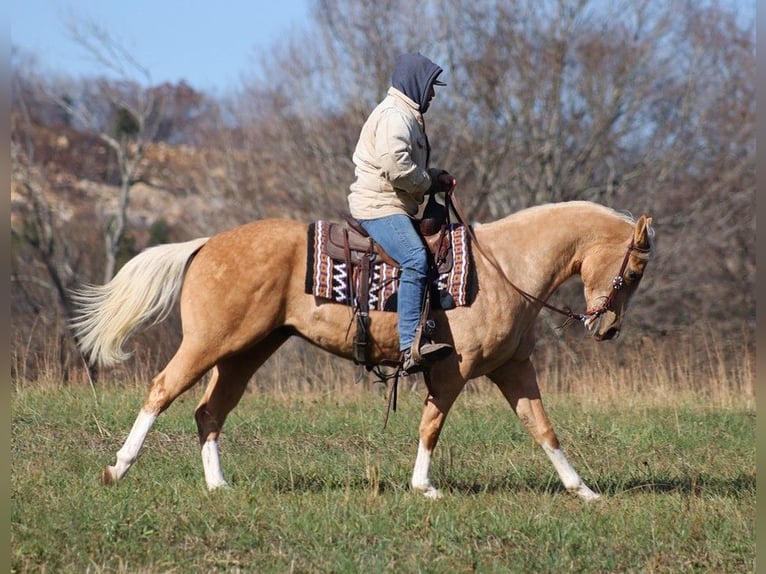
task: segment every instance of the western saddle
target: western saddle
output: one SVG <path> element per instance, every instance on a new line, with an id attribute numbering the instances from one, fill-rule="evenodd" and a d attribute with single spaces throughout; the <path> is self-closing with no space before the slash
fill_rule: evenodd
<path id="1" fill-rule="evenodd" d="M 382 261 L 393 266 L 399 266 L 367 233 L 357 221 L 347 212 L 341 212 L 344 223 L 330 223 L 328 234 L 327 253 L 334 260 L 346 262 L 349 276 L 347 297 L 354 309 L 357 325 L 353 347 L 353 359 L 356 364 L 363 365 L 370 371 L 374 367 L 369 358 L 370 339 L 369 334 L 369 293 L 372 263 Z M 449 229 L 449 210 L 447 206 L 436 201 L 432 193 L 417 227 L 430 254 L 427 286 L 441 274 L 449 271 L 453 264 L 453 255 Z M 433 328 L 429 319 L 431 307 L 430 287 L 427 287 L 419 326 L 416 333 L 416 340 Z M 352 279 L 352 266 L 358 269 L 358 279 L 357 286 Z M 449 194 L 445 194 L 445 203 L 449 203 Z"/>

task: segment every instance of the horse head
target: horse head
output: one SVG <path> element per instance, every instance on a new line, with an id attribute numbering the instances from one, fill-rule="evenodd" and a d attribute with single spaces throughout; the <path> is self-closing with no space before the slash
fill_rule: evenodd
<path id="1" fill-rule="evenodd" d="M 653 237 L 652 218 L 643 214 L 634 224 L 632 235 L 629 245 L 624 242 L 596 245 L 582 261 L 580 273 L 584 286 L 584 292 L 588 310 L 585 315 L 585 325 L 590 334 L 598 341 L 614 339 L 619 336 L 623 315 L 642 278 L 647 263 L 653 252 Z M 614 276 L 615 270 L 620 270 Z"/>

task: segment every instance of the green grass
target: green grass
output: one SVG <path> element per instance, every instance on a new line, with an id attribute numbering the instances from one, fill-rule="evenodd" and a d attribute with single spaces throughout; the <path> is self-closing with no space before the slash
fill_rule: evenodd
<path id="1" fill-rule="evenodd" d="M 587 504 L 565 492 L 541 449 L 537 448 L 496 392 L 464 392 L 450 415 L 433 462 L 432 476 L 446 495 L 434 502 L 409 491 L 423 392 L 400 392 L 399 407 L 383 431 L 385 403 L 377 391 L 332 394 L 302 393 L 289 398 L 277 393 L 248 393 L 228 419 L 221 445 L 224 470 L 233 488 L 208 494 L 205 488 L 192 413 L 202 390 L 197 387 L 176 401 L 156 423 L 135 466 L 116 487 L 103 487 L 99 481 L 101 467 L 112 464 L 143 400 L 144 388 L 33 388 L 17 388 L 13 398 L 11 473 L 11 572 L 21 572 L 749 572 L 755 572 L 755 409 L 749 404 L 715 408 L 693 396 L 644 407 L 640 400 L 599 403 L 561 394 L 548 395 L 545 403 L 566 453 L 589 485 L 606 496 L 601 503 Z"/>

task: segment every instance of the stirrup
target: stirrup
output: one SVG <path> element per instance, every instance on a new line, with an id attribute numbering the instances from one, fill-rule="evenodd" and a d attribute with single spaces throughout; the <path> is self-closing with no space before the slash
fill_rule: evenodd
<path id="1" fill-rule="evenodd" d="M 417 360 L 413 355 L 411 350 L 409 348 L 403 352 L 401 371 L 407 374 L 414 374 L 418 372 L 422 372 L 424 370 L 423 368 L 422 361 Z"/>
<path id="2" fill-rule="evenodd" d="M 443 359 L 450 355 L 453 351 L 453 347 L 445 343 L 439 343 L 425 342 L 418 348 L 417 353 L 413 352 L 413 348 L 408 349 L 404 352 L 402 360 L 402 371 L 411 374 L 423 371 L 429 368 L 433 363 Z"/>

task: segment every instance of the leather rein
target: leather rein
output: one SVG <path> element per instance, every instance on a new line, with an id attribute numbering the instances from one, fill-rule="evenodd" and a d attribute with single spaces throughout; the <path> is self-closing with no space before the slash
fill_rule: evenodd
<path id="1" fill-rule="evenodd" d="M 597 318 L 610 309 L 615 297 L 624 284 L 624 274 L 632 251 L 644 252 L 648 250 L 637 247 L 633 238 L 623 258 L 619 272 L 612 280 L 611 290 L 600 305 L 594 308 L 586 310 L 585 313 L 575 313 L 568 306 L 565 310 L 555 306 L 515 285 L 493 257 L 485 251 L 475 235 L 472 227 L 468 224 L 461 207 L 454 194 L 454 190 L 456 186 L 456 181 L 453 177 L 452 185 L 449 190 L 445 192 L 445 203 L 448 207 L 447 212 L 449 216 L 449 205 L 452 206 L 460 223 L 464 225 L 472 241 L 476 246 L 478 250 L 498 273 L 503 277 L 510 286 L 514 289 L 526 300 L 531 303 L 539 303 L 544 307 L 567 317 L 561 328 L 565 327 L 574 321 L 586 322 L 590 319 Z"/>

